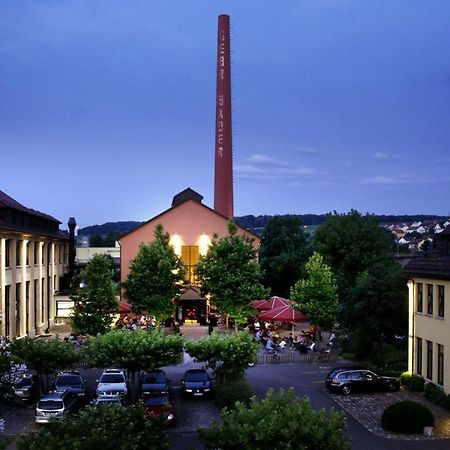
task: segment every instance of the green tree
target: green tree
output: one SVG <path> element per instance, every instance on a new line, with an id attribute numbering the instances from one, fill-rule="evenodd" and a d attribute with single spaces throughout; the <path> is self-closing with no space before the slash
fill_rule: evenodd
<path id="1" fill-rule="evenodd" d="M 296 306 L 302 313 L 307 315 L 311 323 L 320 327 L 329 328 L 336 324 L 339 304 L 338 299 L 336 282 L 329 266 L 324 263 L 322 256 L 318 253 L 314 253 L 309 259 L 305 267 L 307 275 L 305 279 L 299 279 L 291 290 L 291 299 L 296 302 Z"/>
<path id="2" fill-rule="evenodd" d="M 153 369 L 179 362 L 183 351 L 184 341 L 182 336 L 178 335 L 166 335 L 159 330 L 154 330 L 147 332 L 138 329 L 132 332 L 128 330 L 115 330 L 103 335 L 98 335 L 93 339 L 90 340 L 84 354 L 87 358 L 91 366 L 98 367 L 120 367 L 128 370 L 132 380 L 135 381 L 135 375 L 140 371 Z"/>
<path id="3" fill-rule="evenodd" d="M 394 326 L 399 330 L 407 328 L 407 317 L 405 313 L 406 302 L 404 292 L 406 288 L 405 280 L 398 265 L 392 258 L 392 238 L 379 226 L 375 217 L 368 215 L 364 216 L 353 210 L 348 214 L 335 214 L 329 217 L 326 223 L 317 230 L 314 237 L 316 247 L 330 265 L 337 279 L 340 304 L 338 320 L 349 339 L 343 346 L 358 356 L 370 357 L 375 346 L 380 344 L 381 337 L 386 342 L 392 340 Z"/>
<path id="4" fill-rule="evenodd" d="M 314 235 L 314 249 L 323 256 L 326 263 L 330 265 L 338 283 L 339 297 L 343 298 L 348 294 L 348 290 L 354 286 L 357 277 L 375 262 L 389 258 L 392 247 L 392 239 L 385 230 L 380 227 L 377 219 L 372 215 L 362 216 L 357 210 L 352 210 L 347 214 L 334 214 L 329 216 L 325 223 L 318 228 Z"/>
<path id="5" fill-rule="evenodd" d="M 303 274 L 302 269 L 308 257 L 311 253 L 308 234 L 304 232 L 303 222 L 299 216 L 288 215 L 284 216 L 275 216 L 270 218 L 263 232 L 261 245 L 259 253 L 261 270 L 263 275 L 262 281 L 265 286 L 271 289 L 272 294 L 287 298 L 290 293 L 290 289 L 301 276 Z"/>
<path id="6" fill-rule="evenodd" d="M 82 334 L 94 335 L 109 331 L 114 316 L 118 310 L 118 303 L 115 296 L 115 291 L 112 280 L 114 273 L 114 269 L 112 259 L 109 255 L 95 255 L 78 277 L 75 278 L 76 288 L 75 293 L 71 297 L 74 301 L 74 306 L 72 316 L 72 327 L 75 332 Z"/>
<path id="7" fill-rule="evenodd" d="M 232 335 L 222 336 L 214 333 L 207 338 L 196 341 L 192 341 L 186 342 L 186 350 L 197 362 L 207 362 L 207 366 L 215 370 L 221 362 L 220 369 L 219 382 L 230 376 L 235 376 L 243 373 L 248 366 L 256 361 L 256 357 L 258 349 L 258 344 L 254 342 L 252 338 L 248 332 L 244 331 Z"/>
<path id="8" fill-rule="evenodd" d="M 26 337 L 12 343 L 10 348 L 11 356 L 24 362 L 28 368 L 36 371 L 39 379 L 39 388 L 42 393 L 43 381 L 44 374 L 50 374 L 63 369 L 69 368 L 77 361 L 79 356 L 74 350 L 72 344 L 64 342 L 58 339 L 50 339 L 46 340 L 40 339 L 33 339 Z"/>
<path id="9" fill-rule="evenodd" d="M 36 432 L 23 437 L 18 443 L 19 450 L 59 450 L 64 448 L 74 450 L 90 450 L 94 449 L 111 450 L 121 449 L 134 450 L 149 448 L 156 450 L 163 450 L 171 448 L 161 419 L 151 417 L 146 414 L 141 404 L 125 407 L 118 405 L 104 405 L 100 407 L 85 407 L 76 415 L 66 417 L 61 423 L 52 423 Z"/>
<path id="10" fill-rule="evenodd" d="M 100 235 L 93 235 L 89 237 L 89 246 L 92 247 L 104 247 L 104 241 L 102 236 Z"/>
<path id="11" fill-rule="evenodd" d="M 348 324 L 351 340 L 352 350 L 356 352 L 356 357 L 363 358 L 369 356 L 374 352 L 383 351 L 383 344 L 396 342 L 395 335 L 407 335 L 407 297 L 406 280 L 399 265 L 395 261 L 385 260 L 374 264 L 359 275 L 354 286 L 350 291 L 348 298 L 341 305 L 343 320 Z"/>
<path id="12" fill-rule="evenodd" d="M 237 233 L 237 226 L 229 221 L 228 228 L 229 235 L 219 239 L 215 236 L 205 256 L 201 257 L 196 269 L 197 278 L 203 295 L 209 294 L 213 303 L 223 313 L 233 317 L 238 321 L 242 321 L 255 312 L 250 305 L 251 300 L 262 298 L 268 296 L 268 291 L 260 283 L 261 273 L 257 260 L 257 252 L 253 244 L 253 240 L 245 235 Z"/>
<path id="13" fill-rule="evenodd" d="M 268 448 L 275 450 L 343 450 L 350 449 L 349 439 L 345 437 L 344 432 L 346 427 L 344 414 L 333 410 L 313 410 L 308 399 L 295 397 L 293 387 L 287 391 L 281 390 L 276 394 L 270 389 L 265 398 L 261 400 L 253 397 L 249 406 L 237 403 L 234 409 L 223 409 L 221 415 L 221 422 L 213 417 L 210 428 L 199 429 L 200 438 L 207 449 L 214 449 L 219 448 L 223 450 L 241 449 L 246 450 Z"/>
<path id="14" fill-rule="evenodd" d="M 121 234 L 120 232 L 111 230 L 107 233 L 103 240 L 103 243 L 104 247 L 115 247 L 115 244 Z"/>
<path id="15" fill-rule="evenodd" d="M 171 316 L 174 308 L 173 301 L 182 293 L 182 283 L 184 278 L 185 268 L 181 260 L 175 253 L 173 248 L 169 243 L 169 235 L 164 230 L 160 223 L 155 227 L 153 243 L 140 245 L 137 256 L 130 262 L 130 270 L 127 280 L 122 283 L 125 296 L 131 304 L 134 312 L 139 313 L 145 311 L 154 315 L 158 320 Z"/>

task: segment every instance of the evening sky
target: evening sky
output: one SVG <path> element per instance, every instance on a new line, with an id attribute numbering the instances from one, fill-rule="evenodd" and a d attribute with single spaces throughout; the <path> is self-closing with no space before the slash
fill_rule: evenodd
<path id="1" fill-rule="evenodd" d="M 449 214 L 450 174 L 450 0 L 335 0 L 229 1 L 203 0 L 76 0 L 4 1 L 0 2 L 0 189 L 26 206 L 46 212 L 65 222 L 73 215 L 81 226 L 120 220 L 146 220 L 168 208 L 174 195 L 189 186 L 205 197 L 204 203 L 213 207 L 214 139 L 217 15 L 231 15 L 235 215 L 344 212 L 354 209 L 381 214 Z"/>

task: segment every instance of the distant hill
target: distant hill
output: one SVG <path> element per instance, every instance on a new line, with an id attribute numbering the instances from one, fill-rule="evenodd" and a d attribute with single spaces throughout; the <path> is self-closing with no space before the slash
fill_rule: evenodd
<path id="1" fill-rule="evenodd" d="M 95 236 L 93 235 L 105 236 L 110 232 L 116 232 L 124 234 L 138 227 L 145 222 L 133 221 L 122 221 L 118 222 L 110 222 L 100 225 L 92 225 L 78 230 L 78 235 L 83 236 Z M 418 221 L 424 222 L 433 220 L 444 221 L 448 219 L 448 216 L 426 215 L 375 215 L 378 219 L 381 225 L 393 223 L 413 222 Z M 257 234 L 261 234 L 269 219 L 274 216 L 268 215 L 260 215 L 258 216 L 250 215 L 238 217 L 234 218 L 238 224 Z M 330 214 L 305 214 L 303 215 L 298 215 L 302 220 L 305 225 L 314 229 L 325 221 Z"/>
<path id="2" fill-rule="evenodd" d="M 105 236 L 110 232 L 117 232 L 121 234 L 124 234 L 140 226 L 144 222 L 134 221 L 121 221 L 117 222 L 108 222 L 101 225 L 93 225 L 78 229 L 78 236 L 92 236 L 96 235 Z"/>

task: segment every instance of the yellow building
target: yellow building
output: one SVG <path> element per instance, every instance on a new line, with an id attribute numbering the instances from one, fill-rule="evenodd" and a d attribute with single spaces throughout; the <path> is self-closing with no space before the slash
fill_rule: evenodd
<path id="1" fill-rule="evenodd" d="M 450 394 L 450 231 L 448 229 L 437 235 L 434 247 L 425 255 L 417 258 L 409 263 L 404 269 L 409 279 L 408 283 L 409 295 L 409 337 L 408 370 L 441 387 Z"/>
<path id="2" fill-rule="evenodd" d="M 33 337 L 40 334 L 53 325 L 56 315 L 56 295 L 60 288 L 60 279 L 68 271 L 69 253 L 69 235 L 60 231 L 59 226 L 61 222 L 50 216 L 22 205 L 4 193 L 0 190 L 0 335 L 13 339 L 25 336 Z"/>

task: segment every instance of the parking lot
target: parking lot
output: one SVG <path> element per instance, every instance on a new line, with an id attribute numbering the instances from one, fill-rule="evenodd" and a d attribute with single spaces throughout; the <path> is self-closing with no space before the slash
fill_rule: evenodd
<path id="1" fill-rule="evenodd" d="M 348 433 L 352 439 L 352 448 L 358 450 L 401 449 L 449 449 L 450 440 L 441 438 L 450 438 L 448 427 L 450 423 L 450 414 L 439 408 L 434 406 L 417 394 L 401 391 L 397 393 L 353 394 L 346 396 L 328 393 L 324 386 L 324 379 L 329 370 L 334 366 L 335 362 L 317 363 L 277 364 L 257 365 L 247 370 L 247 378 L 257 396 L 263 397 L 269 388 L 288 388 L 293 386 L 298 396 L 308 396 L 314 408 L 334 408 L 345 411 L 347 417 Z M 176 366 L 166 368 L 166 373 L 170 379 L 176 407 L 177 425 L 169 434 L 175 450 L 189 449 L 202 449 L 196 434 L 198 428 L 208 426 L 212 417 L 219 417 L 219 412 L 212 399 L 206 398 L 185 399 L 181 394 L 181 377 L 188 368 L 199 367 L 185 354 L 183 362 Z M 405 399 L 411 396 L 416 400 L 425 402 L 439 419 L 434 438 L 426 439 L 421 436 L 411 437 L 388 434 L 380 427 L 380 417 L 385 407 L 396 401 Z M 5 411 L 5 416 L 8 425 L 7 432 L 14 433 L 33 428 L 34 411 L 31 407 Z M 89 369 L 80 371 L 86 379 L 88 392 L 93 395 L 101 370 Z"/>

